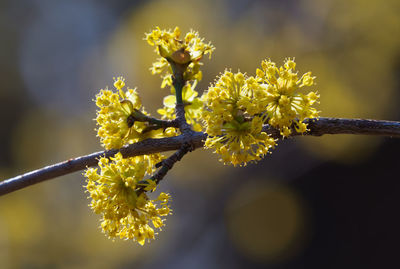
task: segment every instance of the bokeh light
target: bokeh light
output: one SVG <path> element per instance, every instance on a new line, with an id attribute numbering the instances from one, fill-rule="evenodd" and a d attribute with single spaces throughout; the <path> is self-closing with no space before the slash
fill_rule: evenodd
<path id="1" fill-rule="evenodd" d="M 306 223 L 307 219 L 305 206 L 300 196 L 283 184 L 271 183 L 250 182 L 244 186 L 234 194 L 228 206 L 226 216 L 229 235 L 235 246 L 242 253 L 249 258 L 261 263 L 277 263 L 291 258 L 304 248 L 305 241 L 307 237 Z"/>

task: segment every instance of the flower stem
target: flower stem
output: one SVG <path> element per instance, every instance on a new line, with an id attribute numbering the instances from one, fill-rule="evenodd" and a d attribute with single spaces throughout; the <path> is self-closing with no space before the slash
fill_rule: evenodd
<path id="1" fill-rule="evenodd" d="M 178 121 L 179 127 L 182 133 L 187 133 L 191 131 L 191 127 L 190 126 L 187 122 L 185 116 L 185 112 L 184 108 L 185 104 L 183 102 L 182 92 L 185 85 L 187 81 L 184 78 L 184 73 L 188 67 L 189 63 L 180 64 L 175 62 L 171 60 L 169 60 L 170 65 L 173 71 L 173 85 L 175 89 L 176 99 L 176 108 L 175 106 L 176 120 Z"/>
<path id="2" fill-rule="evenodd" d="M 177 104 L 183 104 L 182 91 L 186 83 L 186 81 L 183 76 L 188 64 L 179 64 L 172 61 L 169 61 L 173 71 L 173 86 L 175 89 L 176 98 Z"/>
<path id="3" fill-rule="evenodd" d="M 174 127 L 178 128 L 179 126 L 177 121 L 173 120 L 162 120 L 154 118 L 144 114 L 141 112 L 137 110 L 136 109 L 132 115 L 132 116 L 135 121 L 146 122 L 147 122 L 152 125 L 149 126 L 151 130 L 170 127 Z"/>

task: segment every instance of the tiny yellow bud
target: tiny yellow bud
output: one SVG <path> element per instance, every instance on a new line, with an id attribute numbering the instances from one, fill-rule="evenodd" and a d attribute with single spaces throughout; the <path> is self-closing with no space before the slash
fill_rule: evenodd
<path id="1" fill-rule="evenodd" d="M 114 87 L 120 90 L 121 89 L 125 86 L 125 79 L 121 76 L 119 76 L 119 78 L 118 76 L 116 80 L 114 77 Z"/>
<path id="2" fill-rule="evenodd" d="M 293 59 L 287 58 L 284 64 L 284 65 L 287 70 L 291 69 L 294 70 L 296 65 L 295 61 L 294 63 L 294 57 Z"/>
<path id="3" fill-rule="evenodd" d="M 179 27 L 175 27 L 173 34 L 174 37 L 175 35 L 175 38 L 179 38 L 179 37 L 181 33 L 180 28 Z"/>
<path id="4" fill-rule="evenodd" d="M 305 76 L 304 74 L 303 81 L 303 85 L 306 86 L 312 86 L 314 83 L 314 77 L 311 76 L 311 72 L 307 73 Z"/>
<path id="5" fill-rule="evenodd" d="M 260 69 L 258 67 L 256 71 L 256 76 L 262 78 L 265 76 L 264 72 Z"/>
<path id="6" fill-rule="evenodd" d="M 303 123 L 304 122 L 299 122 L 296 127 L 296 131 L 299 133 L 303 133 L 307 131 L 307 124 Z"/>
<path id="7" fill-rule="evenodd" d="M 291 133 L 291 130 L 287 127 L 285 126 L 281 131 L 281 135 L 284 137 L 288 137 Z"/>
<path id="8" fill-rule="evenodd" d="M 159 53 L 161 57 L 166 58 L 168 58 L 169 57 L 171 53 L 166 46 L 162 45 L 159 45 L 158 48 Z"/>

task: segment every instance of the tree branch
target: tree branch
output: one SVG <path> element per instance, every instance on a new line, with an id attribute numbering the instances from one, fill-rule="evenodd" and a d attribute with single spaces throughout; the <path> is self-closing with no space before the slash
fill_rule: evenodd
<path id="1" fill-rule="evenodd" d="M 183 64 L 178 64 L 173 61 L 169 61 L 171 67 L 173 71 L 173 79 L 172 83 L 175 90 L 176 98 L 176 104 L 175 108 L 176 120 L 178 121 L 180 132 L 181 130 L 182 134 L 189 133 L 191 130 L 191 126 L 187 123 L 185 115 L 185 108 L 184 110 L 185 105 L 183 101 L 183 89 L 187 82 L 184 78 L 184 73 L 189 63 Z"/>
<path id="2" fill-rule="evenodd" d="M 29 186 L 47 180 L 78 171 L 82 170 L 90 166 L 96 166 L 99 158 L 103 156 L 107 157 L 111 157 L 120 151 L 124 157 L 130 157 L 134 156 L 175 150 L 179 150 L 189 142 L 193 150 L 204 146 L 204 141 L 207 137 L 206 133 L 193 131 L 189 133 L 184 134 L 174 137 L 155 139 L 148 139 L 134 144 L 128 145 L 118 150 L 102 151 L 71 159 L 14 177 L 0 182 L 0 196 Z M 393 121 L 354 119 L 326 118 L 320 118 L 317 120 L 307 120 L 309 131 L 304 134 L 300 134 L 294 131 L 291 136 L 305 135 L 310 136 L 321 136 L 325 134 L 345 134 L 370 135 L 396 137 L 400 137 L 400 122 Z M 281 138 L 279 130 L 273 128 L 265 124 L 263 130 L 275 138 Z"/>
<path id="3" fill-rule="evenodd" d="M 152 177 L 155 181 L 157 185 L 165 176 L 169 170 L 171 170 L 175 163 L 181 160 L 183 157 L 185 155 L 192 150 L 192 146 L 189 144 L 184 144 L 180 149 L 163 161 L 161 163 L 161 167 Z"/>
<path id="4" fill-rule="evenodd" d="M 173 154 L 166 159 L 155 165 L 156 168 L 161 168 L 149 179 L 152 180 L 158 185 L 161 180 L 165 177 L 169 170 L 171 170 L 175 163 L 181 160 L 185 154 L 186 155 L 189 152 L 193 150 L 192 146 L 190 144 L 186 143 L 183 146 Z M 144 184 L 135 192 L 138 196 L 142 193 L 145 192 L 146 187 L 149 183 L 148 184 L 148 180 L 143 180 L 140 182 L 138 182 Z"/>
<path id="5" fill-rule="evenodd" d="M 400 122 L 396 121 L 375 120 L 367 119 L 357 119 L 335 118 L 329 118 L 321 117 L 317 119 L 307 119 L 303 121 L 308 124 L 309 131 L 305 133 L 298 133 L 293 126 L 291 136 L 289 137 L 302 135 L 315 136 L 321 136 L 325 134 L 343 134 L 366 135 L 384 136 L 395 137 L 400 137 Z M 282 138 L 280 131 L 266 124 L 263 128 L 263 131 L 266 132 L 275 138 Z"/>
<path id="6" fill-rule="evenodd" d="M 148 116 L 138 111 L 136 112 L 141 114 L 136 114 L 133 118 L 134 120 L 147 122 L 151 124 L 150 126 L 152 127 L 149 127 L 154 129 L 158 128 L 163 128 L 165 129 L 169 127 L 173 127 L 177 128 L 180 126 L 179 125 L 178 121 L 174 120 L 162 120 Z"/>

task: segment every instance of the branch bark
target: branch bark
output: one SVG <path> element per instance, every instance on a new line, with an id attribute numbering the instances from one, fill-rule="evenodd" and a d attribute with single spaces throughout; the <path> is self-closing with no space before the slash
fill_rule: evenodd
<path id="1" fill-rule="evenodd" d="M 97 165 L 97 160 L 102 156 L 111 157 L 120 151 L 124 157 L 130 157 L 140 155 L 162 152 L 181 149 L 185 144 L 190 143 L 193 150 L 197 148 L 203 147 L 207 134 L 202 132 L 196 132 L 192 132 L 174 137 L 155 139 L 148 139 L 134 144 L 128 145 L 118 150 L 113 150 L 96 152 L 88 155 L 75 158 L 20 175 L 0 182 L 0 196 L 47 180 L 78 171 L 82 170 L 88 167 Z M 385 136 L 400 138 L 400 122 L 394 121 L 373 120 L 359 119 L 319 118 L 318 120 L 312 119 L 307 120 L 309 131 L 304 134 L 296 133 L 294 129 L 291 136 L 305 135 L 310 136 L 321 136 L 325 134 L 345 134 L 366 135 Z M 281 138 L 279 131 L 265 124 L 263 130 L 275 138 Z"/>

